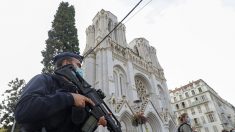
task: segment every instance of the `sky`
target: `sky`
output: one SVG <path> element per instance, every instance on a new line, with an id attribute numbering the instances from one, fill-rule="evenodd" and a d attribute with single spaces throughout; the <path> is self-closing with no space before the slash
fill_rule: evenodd
<path id="1" fill-rule="evenodd" d="M 157 56 L 162 67 L 163 67 L 169 90 L 188 84 L 191 81 L 202 79 L 218 93 L 223 98 L 235 106 L 234 86 L 235 64 L 235 0 L 152 0 L 149 4 L 145 6 L 150 0 L 144 0 L 134 12 L 125 22 L 127 42 L 131 42 L 134 38 L 143 37 L 148 40 L 150 45 L 155 47 L 157 51 Z M 42 59 L 41 51 L 45 49 L 45 40 L 48 38 L 47 33 L 50 29 L 55 14 L 61 0 L 42 0 L 38 1 L 28 0 L 23 0 L 19 1 L 13 0 L 0 0 L 0 57 L 1 61 L 0 76 L 0 93 L 3 93 L 8 87 L 6 84 L 17 77 L 29 81 L 35 75 L 41 73 L 42 67 L 41 61 Z M 139 0 L 67 0 L 70 4 L 74 5 L 76 13 L 76 26 L 78 30 L 78 37 L 81 51 L 84 51 L 86 41 L 85 31 L 88 26 L 92 24 L 92 20 L 98 11 L 102 9 L 110 11 L 117 16 L 119 21 L 129 12 Z M 135 16 L 134 14 L 140 9 L 141 9 Z"/>

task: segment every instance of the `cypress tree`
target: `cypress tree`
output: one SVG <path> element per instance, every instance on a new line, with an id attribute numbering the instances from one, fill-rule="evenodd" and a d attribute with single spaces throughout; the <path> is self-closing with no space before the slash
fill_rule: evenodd
<path id="1" fill-rule="evenodd" d="M 46 41 L 46 49 L 41 52 L 43 57 L 44 57 L 42 61 L 40 62 L 45 66 L 42 70 L 43 73 L 50 73 L 54 70 L 52 62 L 53 57 L 59 53 L 60 52 L 67 52 L 65 51 L 74 52 L 79 52 L 79 43 L 77 35 L 77 30 L 75 26 L 75 11 L 74 6 L 68 4 L 68 2 L 61 2 L 55 16 L 54 15 L 54 20 L 52 23 L 52 27 L 48 32 L 48 38 Z"/>

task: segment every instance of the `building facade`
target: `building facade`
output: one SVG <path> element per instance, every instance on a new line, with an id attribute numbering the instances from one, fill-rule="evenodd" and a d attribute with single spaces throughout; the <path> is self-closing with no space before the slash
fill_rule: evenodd
<path id="1" fill-rule="evenodd" d="M 220 132 L 224 129 L 230 130 L 230 129 L 235 127 L 235 111 L 234 106 L 233 106 L 229 103 L 220 97 L 210 86 L 206 84 L 203 80 L 199 79 L 199 80 L 191 82 L 188 84 L 179 88 L 175 88 L 174 90 L 170 90 L 171 101 L 173 110 L 176 116 L 178 117 L 183 113 L 188 113 L 189 117 L 193 120 L 191 125 L 196 128 L 198 132 Z M 180 123 L 177 120 L 178 124 Z"/>
<path id="2" fill-rule="evenodd" d="M 106 95 L 105 101 L 112 110 L 114 114 L 119 120 L 121 123 L 123 132 L 174 132 L 176 129 L 176 124 L 173 119 L 169 93 L 164 75 L 163 70 L 158 61 L 155 48 L 149 45 L 149 42 L 143 38 L 137 38 L 127 44 L 125 32 L 126 29 L 124 24 L 120 24 L 119 27 L 92 52 L 84 59 L 83 64 L 86 79 L 94 88 L 102 90 Z M 93 23 L 86 30 L 86 47 L 83 54 L 85 54 L 93 48 L 118 24 L 117 17 L 108 11 L 102 10 L 97 13 L 93 20 Z M 143 125 L 133 126 L 133 116 L 137 113 L 141 113 L 147 118 L 147 122 Z M 98 131 L 108 131 L 103 128 L 99 128 Z"/>

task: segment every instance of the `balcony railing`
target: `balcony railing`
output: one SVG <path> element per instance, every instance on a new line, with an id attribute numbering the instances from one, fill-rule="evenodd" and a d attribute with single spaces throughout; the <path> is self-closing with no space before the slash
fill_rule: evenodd
<path id="1" fill-rule="evenodd" d="M 188 105 L 186 105 L 183 107 L 177 107 L 179 108 L 175 107 L 176 112 L 177 111 L 179 111 L 186 108 L 195 106 L 196 105 L 208 102 L 210 100 L 207 99 L 203 99 L 205 100 L 201 100 L 195 101 Z"/>
<path id="2" fill-rule="evenodd" d="M 204 103 L 210 101 L 207 99 L 203 99 L 205 100 L 200 100 L 192 102 L 190 106 L 193 106 Z"/>

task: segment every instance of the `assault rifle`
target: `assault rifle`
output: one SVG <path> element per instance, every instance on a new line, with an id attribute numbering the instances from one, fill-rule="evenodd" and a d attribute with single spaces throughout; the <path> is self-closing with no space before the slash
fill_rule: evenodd
<path id="1" fill-rule="evenodd" d="M 105 97 L 104 93 L 99 89 L 100 90 L 97 90 L 91 87 L 79 74 L 75 72 L 75 69 L 73 65 L 69 64 L 70 65 L 66 65 L 54 71 L 56 72 L 53 72 L 57 75 L 64 77 L 70 81 L 75 85 L 76 91 L 78 91 L 78 93 L 83 95 L 89 98 L 94 102 L 95 106 L 89 105 L 87 110 L 90 114 L 90 116 L 86 121 L 82 129 L 83 132 L 94 132 L 97 127 L 97 123 L 99 118 L 103 116 L 104 116 L 107 122 L 107 127 L 110 132 L 121 132 L 121 125 L 120 123 L 108 107 L 106 103 L 103 100 Z"/>

